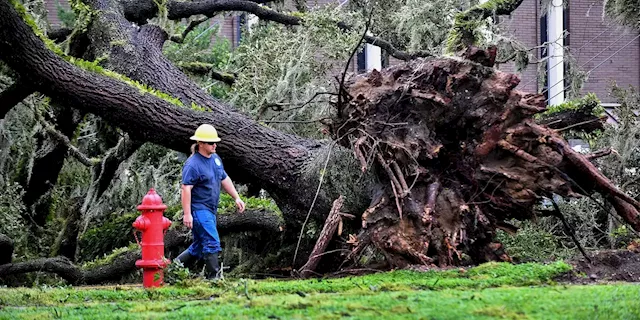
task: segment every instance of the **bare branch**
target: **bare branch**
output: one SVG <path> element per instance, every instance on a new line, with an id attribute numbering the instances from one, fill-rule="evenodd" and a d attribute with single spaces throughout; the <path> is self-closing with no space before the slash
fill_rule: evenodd
<path id="1" fill-rule="evenodd" d="M 334 202 L 331 210 L 326 220 L 323 228 L 311 254 L 307 262 L 300 270 L 301 276 L 306 278 L 311 276 L 319 263 L 322 255 L 336 232 L 336 230 L 342 219 L 340 213 L 342 207 L 344 202 L 344 198 L 341 194 Z"/>
<path id="2" fill-rule="evenodd" d="M 20 81 L 16 81 L 3 91 L 0 94 L 0 101 L 2 105 L 0 108 L 0 119 L 3 119 L 8 112 L 16 105 L 25 99 L 35 91 L 31 87 Z"/>
<path id="3" fill-rule="evenodd" d="M 95 194 L 94 199 L 98 199 L 107 188 L 109 185 L 116 171 L 120 164 L 131 156 L 143 143 L 142 141 L 131 139 L 127 134 L 118 141 L 117 145 L 107 151 L 100 165 L 100 173 L 93 183 L 97 188 Z"/>
<path id="4" fill-rule="evenodd" d="M 15 274 L 21 274 L 33 272 L 46 272 L 58 274 L 64 279 L 73 284 L 78 283 L 83 276 L 81 270 L 67 259 L 62 257 L 55 257 L 53 258 L 44 258 L 23 262 L 0 265 L 0 276 Z"/>
<path id="5" fill-rule="evenodd" d="M 75 146 L 74 146 L 66 136 L 57 130 L 56 130 L 54 126 L 41 117 L 37 112 L 35 112 L 36 116 L 39 120 L 46 132 L 53 138 L 66 146 L 73 157 L 75 158 L 83 164 L 89 167 L 92 167 L 100 163 L 100 159 L 90 158 L 83 153 Z"/>
<path id="6" fill-rule="evenodd" d="M 584 155 L 588 160 L 592 160 L 603 157 L 609 155 L 613 152 L 617 154 L 611 147 L 610 147 L 604 149 L 596 151 L 595 152 Z M 624 188 L 620 188 L 623 190 L 624 190 Z"/>
<path id="7" fill-rule="evenodd" d="M 172 20 L 177 20 L 190 17 L 196 15 L 212 16 L 220 12 L 227 11 L 240 11 L 250 13 L 255 15 L 261 19 L 275 22 L 287 25 L 301 25 L 302 19 L 298 17 L 278 12 L 259 4 L 270 2 L 265 0 L 208 0 L 187 2 L 174 0 L 168 2 L 167 6 L 168 12 L 168 18 Z M 143 19 L 150 18 L 157 14 L 157 9 L 151 1 L 124 1 L 126 18 L 132 21 L 139 21 Z M 406 61 L 419 57 L 425 57 L 432 56 L 430 52 L 423 51 L 408 53 L 397 49 L 389 42 L 374 36 L 366 35 L 364 41 L 367 43 L 378 46 L 395 58 Z M 343 22 L 337 23 L 342 30 L 351 30 L 353 27 Z"/>
<path id="8" fill-rule="evenodd" d="M 190 32 L 196 27 L 200 24 L 210 19 L 212 17 L 208 16 L 207 16 L 201 19 L 198 19 L 191 21 L 187 28 L 179 35 L 175 35 L 171 36 L 170 40 L 177 43 L 181 43 L 181 45 L 188 34 Z"/>

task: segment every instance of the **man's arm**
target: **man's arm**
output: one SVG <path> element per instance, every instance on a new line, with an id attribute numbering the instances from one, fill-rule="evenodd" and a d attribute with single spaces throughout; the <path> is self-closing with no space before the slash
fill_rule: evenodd
<path id="1" fill-rule="evenodd" d="M 240 198 L 230 178 L 227 176 L 226 178 L 221 181 L 221 185 L 224 190 L 234 199 L 240 213 L 244 211 L 245 207 L 245 203 Z"/>
<path id="2" fill-rule="evenodd" d="M 184 225 L 191 229 L 193 226 L 193 219 L 191 211 L 191 191 L 193 187 L 192 185 L 182 185 L 181 200 L 184 215 L 183 220 Z"/>

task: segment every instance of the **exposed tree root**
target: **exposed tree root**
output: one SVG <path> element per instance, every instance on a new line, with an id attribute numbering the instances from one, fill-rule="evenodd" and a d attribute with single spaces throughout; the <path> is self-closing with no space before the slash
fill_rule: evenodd
<path id="1" fill-rule="evenodd" d="M 412 264 L 451 266 L 468 261 L 477 263 L 490 260 L 511 260 L 494 238 L 496 228 L 516 231 L 506 221 L 513 218 L 522 220 L 534 218 L 533 206 L 544 196 L 555 194 L 565 197 L 577 197 L 598 191 L 611 200 L 619 215 L 640 231 L 639 203 L 619 190 L 590 163 L 586 157 L 573 151 L 557 131 L 535 123 L 532 116 L 545 110 L 545 99 L 540 95 L 534 95 L 515 90 L 519 77 L 490 68 L 496 51 L 471 49 L 466 52 L 466 57 L 475 61 L 455 59 L 419 59 L 378 72 L 359 76 L 346 85 L 351 100 L 341 107 L 342 112 L 330 127 L 330 132 L 352 132 L 339 141 L 342 145 L 352 147 L 364 171 L 372 165 L 367 159 L 374 158 L 377 172 L 386 188 L 362 215 L 362 229 L 358 238 L 350 241 L 354 246 L 352 257 L 363 248 L 358 239 L 367 239 L 384 254 L 391 266 L 403 267 Z"/>

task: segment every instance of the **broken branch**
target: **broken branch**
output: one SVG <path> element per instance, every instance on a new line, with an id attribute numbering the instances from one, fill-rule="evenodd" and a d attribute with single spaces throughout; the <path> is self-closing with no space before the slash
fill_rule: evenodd
<path id="1" fill-rule="evenodd" d="M 305 278 L 311 276 L 314 272 L 321 258 L 321 256 L 326 249 L 337 229 L 339 224 L 342 220 L 340 211 L 344 202 L 344 198 L 341 194 L 334 202 L 331 210 L 326 220 L 323 228 L 311 254 L 308 261 L 301 269 L 301 276 Z"/>
<path id="2" fill-rule="evenodd" d="M 101 160 L 96 158 L 90 158 L 87 156 L 75 146 L 74 146 L 66 136 L 55 129 L 53 125 L 49 123 L 45 120 L 42 117 L 38 116 L 40 122 L 47 133 L 52 137 L 67 147 L 72 156 L 85 165 L 89 167 L 93 167 L 101 162 Z"/>
<path id="3" fill-rule="evenodd" d="M 200 19 L 192 20 L 184 31 L 179 35 L 174 35 L 170 37 L 170 40 L 174 42 L 182 44 L 184 41 L 187 35 L 200 24 L 210 19 L 210 15 Z"/>

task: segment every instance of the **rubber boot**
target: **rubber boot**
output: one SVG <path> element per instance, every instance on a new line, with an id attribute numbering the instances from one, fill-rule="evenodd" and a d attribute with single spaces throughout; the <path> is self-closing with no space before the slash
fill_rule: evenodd
<path id="1" fill-rule="evenodd" d="M 205 254 L 204 258 L 205 266 L 205 275 L 206 279 L 213 280 L 217 280 L 221 278 L 220 275 L 220 268 L 218 258 L 218 253 L 212 253 L 210 254 Z"/>
<path id="2" fill-rule="evenodd" d="M 188 267 L 193 261 L 194 263 L 196 257 L 191 254 L 188 249 L 184 251 L 174 260 L 179 261 L 183 264 L 184 267 Z"/>

